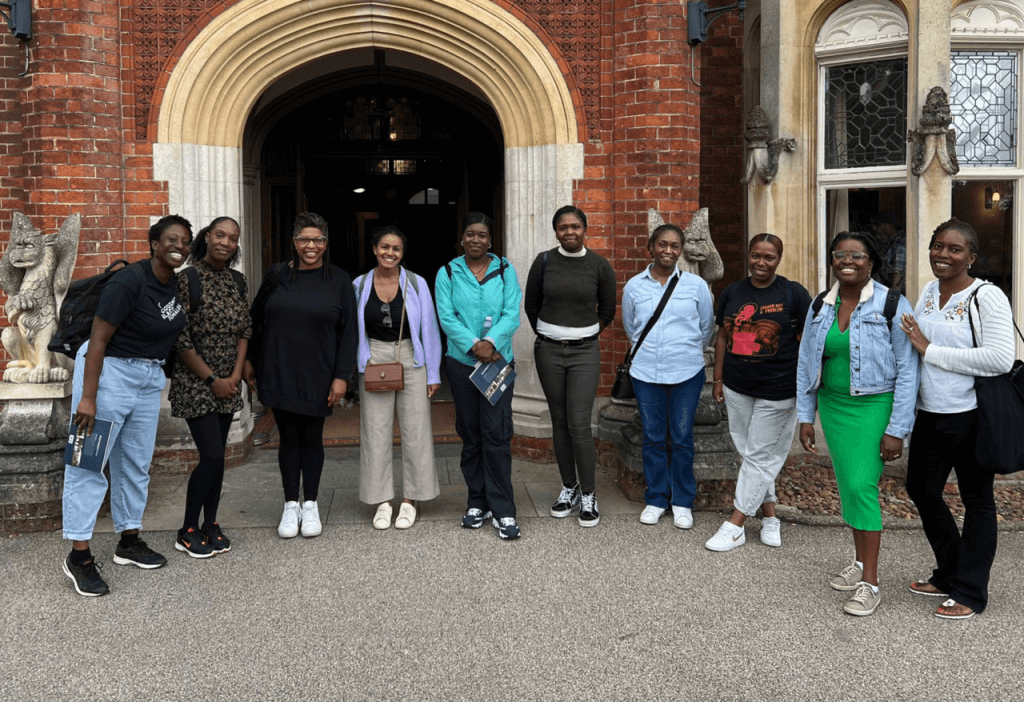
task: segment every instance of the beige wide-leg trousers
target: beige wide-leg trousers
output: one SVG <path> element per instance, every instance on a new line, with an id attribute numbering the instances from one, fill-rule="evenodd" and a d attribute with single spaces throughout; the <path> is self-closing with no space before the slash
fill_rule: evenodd
<path id="1" fill-rule="evenodd" d="M 412 500 L 429 500 L 438 496 L 440 492 L 435 466 L 430 404 L 427 394 L 427 373 L 425 367 L 413 367 L 413 348 L 411 340 L 402 340 L 401 355 L 404 372 L 404 390 L 395 392 L 365 392 L 365 374 L 360 374 L 360 455 L 361 463 L 359 497 L 363 503 L 378 504 L 393 499 L 395 495 L 392 454 L 393 421 L 396 406 L 401 436 L 403 471 L 403 497 Z M 395 361 L 395 347 L 393 343 L 369 339 L 371 362 L 383 363 Z"/>

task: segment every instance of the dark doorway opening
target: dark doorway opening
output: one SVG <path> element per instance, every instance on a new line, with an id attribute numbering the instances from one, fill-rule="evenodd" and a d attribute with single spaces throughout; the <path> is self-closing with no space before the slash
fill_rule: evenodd
<path id="1" fill-rule="evenodd" d="M 377 265 L 368 238 L 375 227 L 391 224 L 399 226 L 409 239 L 404 265 L 433 283 L 437 270 L 458 254 L 462 219 L 467 211 L 482 210 L 498 223 L 493 237 L 495 253 L 503 253 L 503 147 L 498 120 L 492 109 L 477 97 L 423 73 L 384 66 L 383 52 L 377 51 L 376 66 L 346 71 L 279 98 L 275 102 L 294 105 L 268 132 L 261 155 L 263 219 L 263 266 L 291 258 L 291 224 L 297 212 L 310 209 L 328 220 L 332 262 L 356 277 Z"/>

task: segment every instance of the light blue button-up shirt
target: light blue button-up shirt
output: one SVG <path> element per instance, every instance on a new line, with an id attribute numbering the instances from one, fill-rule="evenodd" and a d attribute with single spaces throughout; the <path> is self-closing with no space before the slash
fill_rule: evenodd
<path id="1" fill-rule="evenodd" d="M 633 358 L 630 371 L 631 376 L 645 382 L 663 384 L 676 384 L 688 380 L 704 369 L 704 351 L 710 341 L 713 329 L 713 306 L 708 284 L 698 276 L 679 271 L 679 280 L 662 314 Z M 622 310 L 625 331 L 634 345 L 657 307 L 666 288 L 651 275 L 652 263 L 647 269 L 628 281 L 623 291 Z"/>

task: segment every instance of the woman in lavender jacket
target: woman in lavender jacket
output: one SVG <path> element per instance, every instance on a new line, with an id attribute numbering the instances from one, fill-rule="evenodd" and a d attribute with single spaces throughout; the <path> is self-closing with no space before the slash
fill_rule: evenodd
<path id="1" fill-rule="evenodd" d="M 391 501 L 395 495 L 392 465 L 392 443 L 393 421 L 396 405 L 399 417 L 403 462 L 403 500 L 393 525 L 398 529 L 409 529 L 417 517 L 416 501 L 435 499 L 440 491 L 435 469 L 430 408 L 430 399 L 440 386 L 441 343 L 429 287 L 424 279 L 400 266 L 406 246 L 406 237 L 396 226 L 375 229 L 371 237 L 378 266 L 355 280 L 359 332 L 358 369 L 360 373 L 360 501 L 378 506 L 372 522 L 376 529 L 389 529 L 393 512 Z M 365 392 L 365 375 L 374 363 L 395 362 L 399 349 L 404 375 L 404 389 L 396 392 Z"/>

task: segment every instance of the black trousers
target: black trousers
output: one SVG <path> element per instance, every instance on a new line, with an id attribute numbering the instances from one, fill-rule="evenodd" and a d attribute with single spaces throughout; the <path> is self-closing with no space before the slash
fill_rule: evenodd
<path id="1" fill-rule="evenodd" d="M 212 412 L 186 421 L 199 453 L 199 461 L 191 474 L 188 484 L 183 529 L 191 527 L 198 530 L 200 512 L 204 513 L 204 527 L 215 522 L 220 499 L 225 467 L 225 448 L 233 416 L 233 413 L 216 413 Z"/>
<path id="2" fill-rule="evenodd" d="M 446 356 L 445 366 L 451 387 L 456 411 L 456 430 L 463 442 L 461 467 L 468 489 L 467 507 L 491 512 L 495 518 L 516 517 L 511 476 L 512 463 L 510 442 L 513 434 L 512 411 L 511 405 L 514 381 L 506 390 L 496 405 L 492 406 L 469 378 L 473 368 Z"/>
<path id="3" fill-rule="evenodd" d="M 989 575 L 996 551 L 998 531 L 994 495 L 994 472 L 977 463 L 975 456 L 977 429 L 977 410 L 961 413 L 943 415 L 919 410 L 913 431 L 908 462 L 907 489 L 920 514 L 925 534 L 935 555 L 937 565 L 929 582 L 958 602 L 980 613 L 987 605 Z M 943 497 L 944 488 L 951 470 L 955 470 L 965 514 L 962 534 Z"/>
<path id="4" fill-rule="evenodd" d="M 274 417 L 278 428 L 280 439 L 278 457 L 286 501 L 299 501 L 300 477 L 304 501 L 316 501 L 324 463 L 323 430 L 326 417 L 311 416 L 273 408 Z"/>

